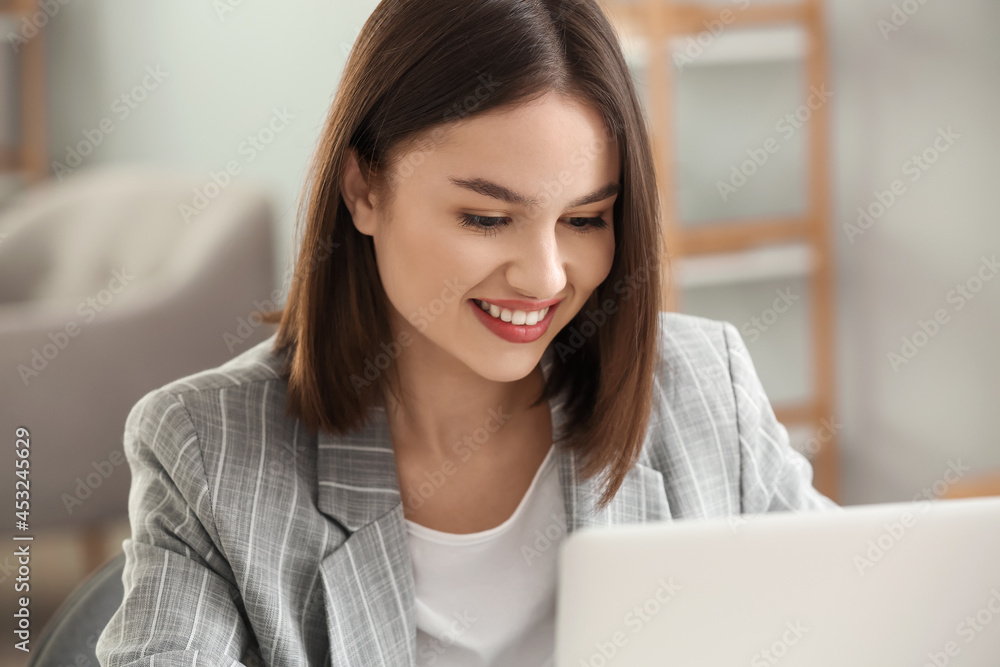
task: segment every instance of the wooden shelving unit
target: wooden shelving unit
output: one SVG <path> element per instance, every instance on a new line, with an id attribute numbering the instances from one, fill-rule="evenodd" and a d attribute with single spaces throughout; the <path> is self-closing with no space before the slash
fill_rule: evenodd
<path id="1" fill-rule="evenodd" d="M 43 25 L 22 41 L 17 42 L 17 55 L 19 73 L 20 133 L 20 144 L 16 146 L 0 146 L 0 172 L 18 174 L 26 184 L 38 181 L 48 176 L 47 156 L 44 48 L 45 27 Z M 7 22 L 14 21 L 14 31 L 20 30 L 23 18 L 29 18 L 41 11 L 36 0 L 0 0 L 0 18 Z M 7 48 L 14 52 L 13 44 L 6 44 Z"/>
<path id="2" fill-rule="evenodd" d="M 685 287 L 779 276 L 801 276 L 809 281 L 811 289 L 812 362 L 814 367 L 812 398 L 797 403 L 773 406 L 778 419 L 788 428 L 805 427 L 818 435 L 824 419 L 832 421 L 834 392 L 833 355 L 833 274 L 831 244 L 829 116 L 826 104 L 814 109 L 806 127 L 808 147 L 808 207 L 802 215 L 704 222 L 685 227 L 677 217 L 674 165 L 675 144 L 674 89 L 677 72 L 670 55 L 680 40 L 705 33 L 710 24 L 725 26 L 700 64 L 754 62 L 800 58 L 805 64 L 805 90 L 829 84 L 825 20 L 821 0 L 774 4 L 703 4 L 665 0 L 599 0 L 627 43 L 634 36 L 644 46 L 632 55 L 643 60 L 646 73 L 646 94 L 664 211 L 665 254 L 678 274 L 669 277 L 663 310 L 679 310 Z M 811 456 L 816 489 L 840 503 L 836 434 L 832 434 Z M 747 27 L 763 38 L 747 39 Z"/>
<path id="3" fill-rule="evenodd" d="M 1000 469 L 990 472 L 980 473 L 951 485 L 942 497 L 944 499 L 972 498 L 977 497 L 1000 496 Z"/>

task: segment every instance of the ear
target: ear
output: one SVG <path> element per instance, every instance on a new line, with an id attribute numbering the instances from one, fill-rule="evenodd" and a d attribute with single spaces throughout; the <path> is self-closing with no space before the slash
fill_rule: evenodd
<path id="1" fill-rule="evenodd" d="M 344 172 L 341 183 L 341 195 L 352 216 L 356 229 L 364 235 L 374 236 L 378 222 L 375 206 L 377 201 L 362 171 L 354 148 L 349 148 L 346 158 Z"/>

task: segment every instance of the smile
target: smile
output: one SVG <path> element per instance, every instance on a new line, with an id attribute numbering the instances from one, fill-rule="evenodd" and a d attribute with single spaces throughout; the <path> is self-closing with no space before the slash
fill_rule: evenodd
<path id="1" fill-rule="evenodd" d="M 528 311 L 505 308 L 477 299 L 470 299 L 469 303 L 480 322 L 493 333 L 506 341 L 516 343 L 529 343 L 540 339 L 546 332 L 559 304 L 555 304 L 536 311 Z"/>
<path id="2" fill-rule="evenodd" d="M 473 301 L 478 304 L 483 311 L 488 313 L 494 318 L 517 325 L 526 325 L 531 326 L 542 320 L 549 311 L 549 307 L 536 311 L 511 310 L 506 308 L 502 308 L 484 301 L 474 299 Z"/>

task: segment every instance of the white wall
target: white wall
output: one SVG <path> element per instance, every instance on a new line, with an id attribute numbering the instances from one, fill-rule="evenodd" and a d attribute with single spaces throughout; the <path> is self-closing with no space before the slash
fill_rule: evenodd
<path id="1" fill-rule="evenodd" d="M 252 3 L 235 0 L 161 2 L 126 0 L 72 0 L 61 8 L 47 29 L 50 73 L 52 159 L 65 163 L 67 148 L 85 140 L 84 131 L 97 129 L 102 118 L 111 118 L 114 128 L 81 167 L 109 161 L 154 162 L 192 171 L 208 180 L 210 171 L 221 171 L 230 160 L 237 160 L 243 172 L 237 178 L 257 180 L 272 193 L 286 230 L 279 265 L 282 274 L 292 254 L 292 226 L 305 172 L 351 45 L 376 2 L 365 0 L 345 2 Z M 267 147 L 258 152 L 244 141 L 268 127 L 276 109 L 294 116 Z M 120 97 L 142 83 L 149 67 L 164 73 L 161 80 L 125 117 Z"/>
<path id="2" fill-rule="evenodd" d="M 947 299 L 950 290 L 974 277 L 983 257 L 992 258 L 1000 253 L 1000 229 L 995 202 L 1000 136 L 996 126 L 1000 104 L 1000 46 L 994 37 L 1000 21 L 1000 5 L 992 0 L 926 1 L 908 23 L 884 40 L 875 23 L 890 16 L 891 2 L 832 2 L 835 85 L 843 92 L 836 106 L 836 220 L 855 221 L 857 206 L 866 206 L 897 177 L 909 188 L 878 222 L 851 245 L 843 233 L 838 235 L 840 373 L 839 401 L 844 422 L 846 494 L 860 502 L 909 497 L 942 478 L 952 459 L 980 470 L 1000 465 L 1000 276 L 995 276 L 960 310 Z M 950 320 L 906 366 L 893 373 L 885 356 L 918 330 L 918 320 L 931 318 L 939 307 L 947 310 Z M 931 146 L 938 127 L 950 127 L 962 137 L 915 184 L 900 169 L 911 156 Z"/>
<path id="3" fill-rule="evenodd" d="M 994 125 L 1000 106 L 1000 45 L 992 38 L 1000 21 L 1000 6 L 993 0 L 927 0 L 906 24 L 884 41 L 875 22 L 891 15 L 890 0 L 830 0 L 829 5 L 833 71 L 834 189 L 837 277 L 837 411 L 843 455 L 844 502 L 852 503 L 907 499 L 943 476 L 952 460 L 980 469 L 1000 466 L 1000 353 L 1000 280 L 990 281 L 960 312 L 945 298 L 951 287 L 975 275 L 981 257 L 996 254 L 1000 240 L 994 204 L 1000 136 Z M 242 3 L 220 17 L 211 2 L 70 1 L 48 25 L 52 159 L 64 160 L 67 145 L 76 144 L 106 116 L 116 125 L 86 162 L 149 161 L 169 164 L 205 175 L 234 159 L 273 193 L 286 231 L 279 264 L 283 271 L 290 257 L 294 209 L 307 165 L 353 39 L 376 2 L 372 1 Z M 692 136 L 682 157 L 684 209 L 693 217 L 718 213 L 711 164 L 727 166 L 758 137 L 770 133 L 774 112 L 786 110 L 788 101 L 764 78 L 717 74 L 720 79 L 682 89 Z M 807 385 L 804 302 L 749 347 L 772 399 L 794 395 Z M 791 286 L 804 295 L 808 285 L 781 281 L 745 291 L 705 290 L 690 306 L 740 324 L 769 305 L 775 289 Z M 802 204 L 793 160 L 776 161 L 743 195 L 747 210 L 759 210 L 769 200 L 790 211 Z M 896 178 L 903 179 L 908 189 L 881 219 L 851 244 L 841 226 Z M 885 357 L 940 307 L 948 310 L 952 319 L 911 362 L 894 372 Z M 931 146 L 938 128 L 951 126 L 962 138 L 915 184 L 901 168 L 910 155 Z M 242 140 L 266 126 L 274 108 L 286 109 L 296 117 L 252 163 L 239 151 Z M 126 119 L 113 113 L 114 100 L 141 82 L 147 67 L 159 67 L 168 75 Z M 737 123 L 754 117 L 768 122 L 732 136 L 712 135 L 706 123 L 723 121 L 726 113 Z M 743 93 L 725 93 L 729 84 L 741 86 Z M 715 114 L 695 114 L 699 104 Z M 755 99 L 765 107 L 752 111 Z"/>

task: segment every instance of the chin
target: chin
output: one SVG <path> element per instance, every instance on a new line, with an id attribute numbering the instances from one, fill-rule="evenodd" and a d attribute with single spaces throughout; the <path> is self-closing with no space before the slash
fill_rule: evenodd
<path id="1" fill-rule="evenodd" d="M 496 382 L 515 382 L 523 379 L 531 374 L 540 360 L 540 355 L 530 354 L 528 349 L 520 351 L 513 351 L 508 354 L 500 355 L 480 355 L 474 364 L 467 364 L 474 371 L 483 378 Z"/>

